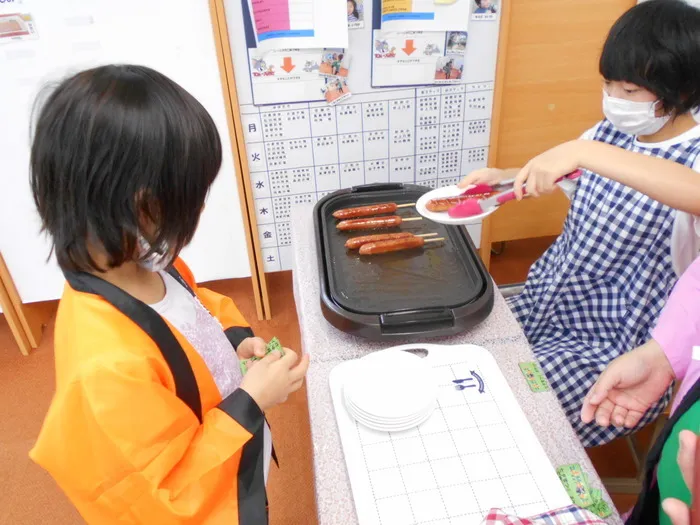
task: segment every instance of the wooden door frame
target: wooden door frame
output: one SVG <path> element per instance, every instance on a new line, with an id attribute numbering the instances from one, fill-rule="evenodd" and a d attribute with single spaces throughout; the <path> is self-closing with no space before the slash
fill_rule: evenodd
<path id="1" fill-rule="evenodd" d="M 510 0 L 504 0 L 501 4 L 501 16 L 500 20 L 494 92 L 491 119 L 491 127 L 489 141 L 489 152 L 487 162 L 487 167 L 497 167 L 495 165 L 498 153 L 503 99 L 505 88 L 505 74 L 511 18 L 511 9 Z M 482 223 L 479 250 L 481 258 L 488 270 L 490 265 L 491 251 L 491 217 L 486 217 Z"/>
<path id="2" fill-rule="evenodd" d="M 28 356 L 31 350 L 37 348 L 41 339 L 43 328 L 43 324 L 37 317 L 30 314 L 22 303 L 18 292 L 3 258 L 0 252 L 0 304 L 3 313 L 9 325 L 11 332 L 23 355 Z"/>
<path id="3" fill-rule="evenodd" d="M 271 311 L 263 260 L 261 243 L 259 237 L 255 206 L 241 118 L 228 28 L 223 0 L 209 0 L 213 31 L 227 116 L 227 120 L 231 142 L 231 148 L 234 159 L 240 206 L 243 219 L 254 295 L 258 320 L 271 320 Z"/>

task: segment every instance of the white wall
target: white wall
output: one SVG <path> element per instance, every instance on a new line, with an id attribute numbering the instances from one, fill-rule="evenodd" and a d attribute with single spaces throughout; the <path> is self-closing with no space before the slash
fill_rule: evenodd
<path id="1" fill-rule="evenodd" d="M 19 41 L 0 44 L 0 170 L 0 247 L 23 301 L 28 302 L 59 298 L 63 284 L 63 278 L 53 259 L 46 263 L 50 244 L 39 233 L 40 224 L 30 194 L 28 181 L 29 135 L 29 119 L 35 95 L 49 81 L 62 78 L 72 72 L 103 63 L 136 63 L 149 66 L 171 77 L 189 91 L 209 110 L 217 124 L 223 143 L 224 159 L 221 172 L 213 187 L 193 243 L 183 254 L 199 281 L 250 276 L 243 220 L 240 208 L 221 85 L 208 5 L 205 1 L 177 0 L 33 0 L 0 3 L 0 12 L 30 12 L 35 20 L 39 38 L 33 41 Z"/>

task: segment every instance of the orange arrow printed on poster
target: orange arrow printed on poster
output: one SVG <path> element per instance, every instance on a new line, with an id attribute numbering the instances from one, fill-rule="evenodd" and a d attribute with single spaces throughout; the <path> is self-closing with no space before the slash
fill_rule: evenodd
<path id="1" fill-rule="evenodd" d="M 293 70 L 296 66 L 292 64 L 292 58 L 290 57 L 284 57 L 283 62 L 282 69 L 289 73 Z"/>
<path id="2" fill-rule="evenodd" d="M 411 55 L 416 49 L 414 46 L 414 40 L 406 40 L 405 45 L 405 47 L 401 49 L 407 54 L 405 55 Z"/>

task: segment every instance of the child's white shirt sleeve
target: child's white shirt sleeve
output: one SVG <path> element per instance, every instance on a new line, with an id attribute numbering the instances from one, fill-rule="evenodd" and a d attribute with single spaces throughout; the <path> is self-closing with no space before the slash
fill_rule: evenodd
<path id="1" fill-rule="evenodd" d="M 671 250 L 673 266 L 675 273 L 680 277 L 697 257 L 700 252 L 700 217 L 691 214 L 686 212 L 677 211 L 674 223 L 671 241 Z M 700 173 L 700 156 L 695 161 L 692 168 L 695 171 Z"/>
<path id="2" fill-rule="evenodd" d="M 700 217 L 684 212 L 676 211 L 671 241 L 671 254 L 673 269 L 680 277 L 700 253 Z M 558 184 L 570 200 L 577 188 L 577 180 L 572 181 L 567 179 Z M 598 124 L 581 134 L 580 140 L 593 140 Z M 700 173 L 700 156 L 693 165 L 693 170 Z M 700 112 L 695 119 L 700 122 Z"/>

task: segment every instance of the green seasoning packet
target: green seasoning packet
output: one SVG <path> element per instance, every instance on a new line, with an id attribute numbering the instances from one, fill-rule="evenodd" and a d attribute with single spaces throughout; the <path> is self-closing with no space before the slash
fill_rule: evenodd
<path id="1" fill-rule="evenodd" d="M 547 391 L 550 389 L 549 385 L 539 365 L 535 362 L 525 362 L 519 364 L 521 371 L 525 377 L 527 383 L 531 390 L 536 393 Z"/>
<path id="2" fill-rule="evenodd" d="M 592 489 L 589 484 L 587 473 L 584 472 L 579 464 L 563 465 L 557 469 L 557 473 L 572 501 L 579 507 L 584 508 L 602 518 L 607 518 L 612 514 L 612 510 L 610 506 L 603 498 L 601 489 Z"/>
<path id="3" fill-rule="evenodd" d="M 595 514 L 601 518 L 605 518 L 609 517 L 612 513 L 612 509 L 605 500 L 603 500 L 602 498 L 596 501 L 587 509 Z"/>
<path id="4" fill-rule="evenodd" d="M 273 337 L 268 343 L 266 347 L 266 355 L 273 351 L 277 350 L 281 352 L 282 355 L 284 355 L 283 347 L 279 341 L 276 337 Z"/>
<path id="5" fill-rule="evenodd" d="M 280 352 L 283 357 L 284 355 L 284 351 L 282 345 L 276 337 L 274 337 L 266 344 L 266 350 L 265 355 L 266 355 L 275 350 Z M 246 374 L 248 370 L 248 366 L 249 362 L 260 360 L 255 356 L 245 360 L 240 361 L 240 367 L 242 375 Z"/>
<path id="6" fill-rule="evenodd" d="M 585 477 L 582 469 L 579 464 L 570 464 L 557 468 L 557 472 L 558 476 L 565 488 L 567 492 L 572 499 L 573 503 L 582 508 L 588 507 L 593 503 L 592 492 Z"/>

